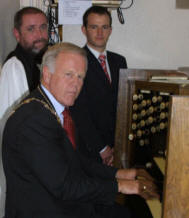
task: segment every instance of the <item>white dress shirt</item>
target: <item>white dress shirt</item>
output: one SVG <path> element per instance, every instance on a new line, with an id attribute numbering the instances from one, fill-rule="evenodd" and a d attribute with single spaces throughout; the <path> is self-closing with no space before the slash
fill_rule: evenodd
<path id="1" fill-rule="evenodd" d="M 102 53 L 99 52 L 95 50 L 87 45 L 88 48 L 91 52 L 97 59 L 99 62 L 100 64 L 99 57 L 101 54 L 102 54 L 106 56 L 106 61 L 105 59 L 107 71 L 111 81 L 111 75 L 109 66 L 107 58 L 107 51 L 106 50 Z"/>
<path id="2" fill-rule="evenodd" d="M 64 106 L 58 102 L 50 92 L 42 85 L 41 86 L 42 88 L 45 93 L 49 99 L 51 103 L 55 109 L 57 115 L 60 119 L 62 126 L 63 124 L 64 118 L 62 112 L 64 111 L 65 107 L 66 106 Z"/>

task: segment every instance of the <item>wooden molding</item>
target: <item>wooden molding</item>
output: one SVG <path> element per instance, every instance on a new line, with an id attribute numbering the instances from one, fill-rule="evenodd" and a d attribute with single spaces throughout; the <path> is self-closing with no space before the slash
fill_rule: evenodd
<path id="1" fill-rule="evenodd" d="M 93 5 L 97 5 L 111 8 L 116 8 L 120 6 L 121 1 L 119 0 L 110 0 L 112 1 L 106 0 L 94 0 L 92 1 Z"/>
<path id="2" fill-rule="evenodd" d="M 114 8 L 118 8 L 120 6 L 121 2 L 121 0 L 92 0 L 92 4 L 94 5 L 105 6 L 103 7 Z M 56 5 L 58 2 L 58 0 L 55 0 Z"/>
<path id="3" fill-rule="evenodd" d="M 189 1 L 187 0 L 176 0 L 176 8 L 179 9 L 189 9 Z"/>

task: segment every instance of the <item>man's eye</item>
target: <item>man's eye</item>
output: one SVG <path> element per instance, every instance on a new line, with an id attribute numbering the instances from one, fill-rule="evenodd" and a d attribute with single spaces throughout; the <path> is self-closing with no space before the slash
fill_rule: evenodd
<path id="1" fill-rule="evenodd" d="M 48 25 L 46 24 L 42 24 L 44 25 L 41 25 L 40 29 L 43 30 L 47 30 L 48 29 Z"/>
<path id="2" fill-rule="evenodd" d="M 97 27 L 98 26 L 93 26 L 93 25 L 89 27 L 92 29 L 96 29 Z"/>
<path id="3" fill-rule="evenodd" d="M 102 26 L 104 27 L 102 28 L 106 30 L 110 28 L 109 27 L 108 25 L 104 25 L 106 26 Z"/>
<path id="4" fill-rule="evenodd" d="M 33 27 L 29 27 L 28 26 L 27 31 L 32 32 L 34 31 L 34 28 Z"/>
<path id="5" fill-rule="evenodd" d="M 80 75 L 78 75 L 78 78 L 83 81 L 84 79 L 84 77 Z"/>
<path id="6" fill-rule="evenodd" d="M 71 77 L 72 75 L 72 74 L 68 72 L 64 74 L 68 77 Z"/>

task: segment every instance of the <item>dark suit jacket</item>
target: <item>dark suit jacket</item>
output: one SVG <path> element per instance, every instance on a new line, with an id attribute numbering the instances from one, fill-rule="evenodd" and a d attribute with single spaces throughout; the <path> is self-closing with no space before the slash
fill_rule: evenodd
<path id="1" fill-rule="evenodd" d="M 84 157 L 77 151 L 73 150 L 71 143 L 67 137 L 65 132 L 54 113 L 54 110 L 48 99 L 43 92 L 37 89 L 24 102 L 8 120 L 4 130 L 3 143 L 3 162 L 7 184 L 6 207 L 5 218 L 73 218 L 96 217 L 94 208 L 94 204 L 103 204 L 108 205 L 113 203 L 117 190 L 117 183 L 115 180 L 116 169 L 104 166 L 88 159 Z"/>
<path id="2" fill-rule="evenodd" d="M 123 56 L 107 51 L 107 57 L 111 73 L 111 77 L 112 81 L 111 86 L 100 64 L 94 55 L 90 51 L 87 47 L 84 47 L 87 52 L 88 60 L 88 68 L 86 76 L 82 90 L 72 109 L 73 115 L 78 127 L 80 139 L 80 149 L 88 155 L 92 156 L 96 158 L 100 158 L 99 153 L 106 145 L 114 146 L 115 125 L 116 117 L 117 95 L 118 91 L 119 71 L 122 68 L 126 68 L 127 66 L 125 58 Z"/>

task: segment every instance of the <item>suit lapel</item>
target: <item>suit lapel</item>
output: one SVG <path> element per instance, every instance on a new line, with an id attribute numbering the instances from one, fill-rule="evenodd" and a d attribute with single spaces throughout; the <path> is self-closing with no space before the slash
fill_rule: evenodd
<path id="1" fill-rule="evenodd" d="M 90 67 L 89 71 L 90 70 L 93 72 L 91 73 L 95 73 L 96 80 L 99 81 L 104 81 L 105 88 L 106 86 L 108 89 L 112 87 L 111 86 L 101 66 L 99 62 L 96 58 L 91 52 L 86 45 L 84 48 L 87 52 L 88 58 L 88 66 L 90 66 Z"/>
<path id="2" fill-rule="evenodd" d="M 51 102 L 43 90 L 40 84 L 37 89 L 38 89 L 38 98 L 46 102 L 50 108 L 51 107 L 55 112 L 55 109 Z"/>
<path id="3" fill-rule="evenodd" d="M 33 91 L 30 96 L 23 101 L 23 103 L 27 103 L 31 101 L 36 101 L 43 105 L 45 108 L 51 112 L 53 116 L 55 116 L 59 124 L 62 126 L 59 116 L 58 116 L 54 107 L 49 99 L 43 90 L 40 85 L 39 85 L 36 90 Z"/>
<path id="4" fill-rule="evenodd" d="M 112 82 L 111 85 L 113 87 L 117 79 L 116 64 L 114 59 L 113 58 L 113 57 L 110 52 L 107 51 L 107 58 L 110 70 Z"/>

